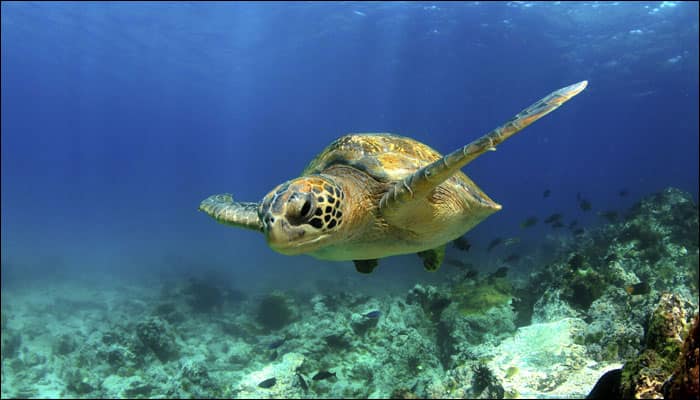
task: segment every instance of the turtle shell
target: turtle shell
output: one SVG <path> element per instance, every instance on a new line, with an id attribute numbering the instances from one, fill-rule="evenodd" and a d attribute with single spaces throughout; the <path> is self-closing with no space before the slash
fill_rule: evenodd
<path id="1" fill-rule="evenodd" d="M 335 140 L 313 159 L 302 173 L 302 176 L 319 173 L 334 165 L 348 165 L 365 172 L 380 182 L 388 182 L 400 180 L 410 175 L 419 169 L 441 158 L 441 154 L 427 145 L 410 138 L 386 133 L 367 133 L 363 134 L 348 134 Z"/>

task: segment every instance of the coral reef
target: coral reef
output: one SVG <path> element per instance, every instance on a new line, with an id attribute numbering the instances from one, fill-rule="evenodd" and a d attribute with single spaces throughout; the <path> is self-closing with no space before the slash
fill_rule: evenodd
<path id="1" fill-rule="evenodd" d="M 261 399 L 270 398 L 299 398 L 304 397 L 305 392 L 304 387 L 308 387 L 310 379 L 304 377 L 298 372 L 305 359 L 303 355 L 296 353 L 287 353 L 280 362 L 270 364 L 259 370 L 253 372 L 247 375 L 237 384 L 231 390 L 231 394 L 236 398 L 257 398 Z"/>
<path id="2" fill-rule="evenodd" d="M 661 298 L 649 321 L 649 328 L 646 335 L 646 347 L 640 355 L 625 364 L 622 372 L 621 387 L 623 397 L 630 398 L 658 398 L 663 397 L 663 384 L 673 372 L 676 366 L 689 325 L 689 318 L 687 314 L 688 302 L 677 295 L 669 293 L 664 293 Z"/>
<path id="3" fill-rule="evenodd" d="M 136 329 L 137 335 L 144 345 L 146 345 L 156 356 L 160 360 L 164 362 L 177 358 L 179 354 L 179 350 L 176 341 L 175 336 L 170 327 L 169 323 L 157 317 L 151 317 L 137 324 Z"/>
<path id="4" fill-rule="evenodd" d="M 675 370 L 671 378 L 663 387 L 664 397 L 670 399 L 699 399 L 700 391 L 700 317 L 696 314 L 692 328 L 685 341 Z"/>
<path id="5" fill-rule="evenodd" d="M 515 279 L 496 273 L 486 276 L 464 271 L 390 292 L 381 283 L 370 293 L 370 281 L 322 283 L 323 291 L 264 290 L 243 294 L 216 280 L 196 278 L 162 282 L 162 291 L 147 285 L 89 288 L 78 285 L 39 292 L 2 289 L 2 397 L 148 398 L 153 397 L 192 398 L 214 397 L 237 398 L 452 398 L 585 397 L 601 376 L 620 378 L 626 395 L 668 396 L 678 398 L 697 393 L 698 327 L 687 336 L 689 316 L 697 314 L 698 241 L 697 236 L 697 208 L 686 194 L 670 189 L 639 202 L 625 219 L 586 232 L 556 249 L 558 256 Z"/>
<path id="6" fill-rule="evenodd" d="M 500 379 L 507 393 L 516 393 L 524 397 L 537 397 L 538 393 L 546 392 L 550 395 L 560 397 L 584 397 L 599 375 L 612 368 L 619 367 L 620 364 L 598 363 L 588 358 L 586 348 L 579 343 L 587 325 L 583 320 L 575 318 L 566 318 L 555 322 L 541 323 L 519 328 L 514 337 L 505 339 L 494 351 L 495 355 L 488 364 Z"/>
<path id="7" fill-rule="evenodd" d="M 278 330 L 289 324 L 295 317 L 291 299 L 280 292 L 276 292 L 264 296 L 258 305 L 256 316 L 256 320 L 265 330 Z"/>
<path id="8" fill-rule="evenodd" d="M 519 326 L 530 322 L 551 321 L 561 317 L 581 317 L 591 322 L 586 329 L 585 342 L 590 355 L 596 360 L 620 361 L 634 357 L 643 346 L 642 339 L 649 318 L 664 290 L 676 293 L 687 299 L 697 299 L 698 211 L 689 194 L 670 188 L 642 200 L 633 207 L 626 219 L 583 234 L 564 257 L 531 274 L 529 281 L 523 288 L 516 288 L 518 319 Z M 697 307 L 697 300 L 693 300 L 686 311 Z"/>

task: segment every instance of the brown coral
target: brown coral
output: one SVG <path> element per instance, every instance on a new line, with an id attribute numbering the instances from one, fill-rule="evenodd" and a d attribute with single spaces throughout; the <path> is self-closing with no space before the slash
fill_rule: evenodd
<path id="1" fill-rule="evenodd" d="M 622 373 L 621 387 L 623 398 L 662 398 L 664 383 L 674 370 L 683 345 L 683 334 L 687 326 L 687 319 L 685 310 L 688 306 L 687 302 L 677 295 L 669 293 L 664 293 L 651 317 L 646 339 L 647 348 L 637 357 L 624 365 Z"/>
<path id="2" fill-rule="evenodd" d="M 664 397 L 670 399 L 699 399 L 700 361 L 700 317 L 696 314 L 693 326 L 684 343 L 681 357 L 678 365 L 669 384 L 664 387 Z"/>

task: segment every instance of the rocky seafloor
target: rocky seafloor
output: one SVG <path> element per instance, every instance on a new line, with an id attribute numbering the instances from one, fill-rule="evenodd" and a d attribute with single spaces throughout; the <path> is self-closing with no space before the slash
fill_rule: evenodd
<path id="1" fill-rule="evenodd" d="M 160 290 L 131 286 L 101 288 L 61 285 L 31 291 L 2 288 L 2 397 L 78 397 L 373 398 L 578 398 L 587 396 L 602 375 L 616 375 L 613 392 L 628 397 L 693 396 L 687 384 L 678 390 L 669 379 L 697 381 L 697 327 L 689 337 L 693 318 L 698 312 L 698 208 L 690 195 L 670 188 L 639 202 L 618 222 L 590 229 L 574 237 L 562 238 L 553 261 L 535 268 L 526 279 L 515 280 L 505 273 L 479 274 L 464 270 L 440 284 L 418 284 L 402 295 L 370 296 L 338 289 L 321 293 L 278 291 L 250 296 L 202 278 L 164 283 Z"/>

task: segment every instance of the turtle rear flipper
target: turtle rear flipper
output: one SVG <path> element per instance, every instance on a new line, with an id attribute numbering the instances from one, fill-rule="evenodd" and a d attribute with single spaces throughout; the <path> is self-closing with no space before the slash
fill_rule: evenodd
<path id="1" fill-rule="evenodd" d="M 355 267 L 357 271 L 361 273 L 368 274 L 372 272 L 377 266 L 378 264 L 378 260 L 376 259 L 369 259 L 367 260 L 354 260 Z"/>
<path id="2" fill-rule="evenodd" d="M 509 121 L 469 144 L 448 154 L 440 159 L 420 169 L 414 173 L 395 183 L 381 198 L 379 207 L 384 217 L 390 219 L 406 205 L 413 200 L 420 200 L 426 197 L 439 185 L 449 178 L 467 164 L 487 151 L 494 150 L 496 146 L 542 117 L 553 111 L 583 90 L 587 85 L 587 81 L 583 81 L 553 92 L 522 111 Z M 395 219 L 401 220 L 400 216 Z"/>
<path id="3" fill-rule="evenodd" d="M 416 253 L 422 259 L 425 269 L 429 271 L 434 272 L 438 270 L 443 261 L 445 254 L 446 245 L 443 245 L 436 248 L 423 251 Z"/>
<path id="4" fill-rule="evenodd" d="M 203 211 L 220 223 L 232 226 L 250 229 L 262 232 L 263 228 L 257 213 L 258 203 L 248 202 L 234 202 L 231 194 L 217 194 L 209 197 L 200 203 L 199 210 Z"/>

